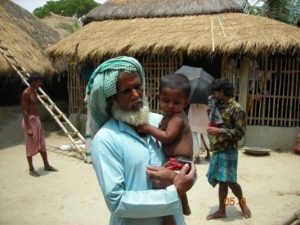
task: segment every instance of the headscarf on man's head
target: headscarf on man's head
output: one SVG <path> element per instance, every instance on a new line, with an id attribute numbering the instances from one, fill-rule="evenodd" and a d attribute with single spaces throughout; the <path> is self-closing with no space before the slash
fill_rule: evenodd
<path id="1" fill-rule="evenodd" d="M 119 77 L 122 72 L 137 73 L 140 75 L 143 86 L 144 86 L 145 75 L 143 69 L 141 65 L 135 58 L 124 56 L 114 58 L 110 59 L 104 62 L 94 70 L 88 82 L 86 89 L 86 96 L 85 100 L 87 104 L 88 114 L 89 119 L 93 120 L 95 121 L 87 121 L 87 128 L 89 127 L 91 130 L 91 134 L 88 134 L 93 137 L 96 131 L 109 119 L 109 115 L 107 113 L 107 99 L 117 93 L 117 82 Z M 97 124 L 88 124 L 94 122 Z"/>

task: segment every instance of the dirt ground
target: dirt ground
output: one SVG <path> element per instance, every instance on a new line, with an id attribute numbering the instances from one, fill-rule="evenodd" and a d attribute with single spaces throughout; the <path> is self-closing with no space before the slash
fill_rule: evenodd
<path id="1" fill-rule="evenodd" d="M 0 225 L 103 225 L 108 224 L 109 214 L 98 185 L 94 171 L 91 164 L 86 164 L 73 153 L 67 153 L 57 148 L 64 144 L 69 144 L 69 140 L 59 132 L 47 132 L 46 141 L 50 163 L 60 171 L 56 172 L 44 172 L 40 155 L 34 156 L 34 166 L 41 175 L 38 179 L 29 175 L 22 136 L 20 136 L 19 117 L 14 124 L 6 125 L 0 131 Z M 224 224 L 249 225 L 269 225 L 278 224 L 292 215 L 292 213 L 300 209 L 300 156 L 292 153 L 280 153 L 272 152 L 267 156 L 256 156 L 246 155 L 241 149 L 239 157 L 238 180 L 243 189 L 245 197 L 252 211 L 252 218 L 247 220 L 243 218 L 235 198 L 230 201 L 235 205 L 227 206 L 227 218 L 207 221 L 205 217 L 218 208 L 218 189 L 210 187 L 205 176 L 209 165 L 204 159 L 205 154 L 201 155 L 201 163 L 197 164 L 198 180 L 188 194 L 192 215 L 185 218 L 187 225 L 201 225 L 205 224 L 214 225 Z M 233 198 L 233 194 L 229 191 L 228 197 Z"/>

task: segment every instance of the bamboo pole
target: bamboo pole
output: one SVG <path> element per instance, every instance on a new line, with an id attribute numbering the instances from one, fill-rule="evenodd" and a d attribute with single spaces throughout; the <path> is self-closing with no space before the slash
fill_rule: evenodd
<path id="1" fill-rule="evenodd" d="M 292 71 L 293 71 L 292 68 L 292 58 L 289 58 L 289 64 L 288 69 L 289 67 L 288 86 L 287 84 L 288 89 L 287 91 L 289 98 L 287 99 L 288 103 L 288 111 L 289 115 L 287 115 L 288 117 L 288 125 L 290 128 L 291 124 L 291 119 L 292 119 L 291 115 L 292 109 L 293 93 L 293 83 L 289 81 L 291 80 L 293 76 Z"/>
<path id="2" fill-rule="evenodd" d="M 284 92 L 283 96 L 284 100 L 284 116 L 282 118 L 283 122 L 283 126 L 286 126 L 288 118 L 287 119 L 288 105 L 288 99 L 289 95 L 288 94 L 289 88 L 288 84 L 289 78 L 289 59 L 285 59 L 285 67 L 284 84 Z"/>
<path id="3" fill-rule="evenodd" d="M 300 116 L 300 87 L 299 87 L 300 85 L 298 85 L 300 82 L 300 61 L 299 61 L 296 59 L 295 59 L 297 63 L 296 64 L 296 69 L 297 73 L 296 74 L 296 95 L 298 99 L 298 110 L 297 110 L 298 112 L 296 117 L 294 118 L 298 118 L 298 125 L 296 126 L 300 127 L 300 118 L 299 120 Z"/>
<path id="4" fill-rule="evenodd" d="M 273 98 L 273 116 L 272 125 L 276 125 L 275 119 L 277 115 L 276 107 L 277 101 L 276 95 L 277 91 L 277 77 L 278 63 L 278 59 L 276 56 L 275 61 L 275 70 L 274 83 Z"/>
<path id="5" fill-rule="evenodd" d="M 247 108 L 247 102 L 248 90 L 249 70 L 250 60 L 248 57 L 244 56 L 242 60 L 241 69 L 239 79 L 240 77 L 239 84 L 239 102 L 241 106 L 245 109 Z"/>
<path id="6" fill-rule="evenodd" d="M 273 114 L 271 110 L 271 105 L 272 99 L 273 99 L 271 95 L 272 87 L 272 75 L 274 71 L 273 68 L 274 63 L 274 59 L 272 57 L 270 60 L 270 72 L 271 70 L 269 85 L 270 83 L 269 88 L 270 89 L 266 91 L 268 91 L 268 124 L 269 126 L 272 122 Z"/>
<path id="7" fill-rule="evenodd" d="M 254 120 L 253 116 L 254 118 L 254 112 L 255 108 L 254 99 L 255 83 L 254 84 L 255 80 L 255 76 L 256 70 L 253 69 L 255 68 L 251 69 L 251 84 L 249 83 L 251 91 L 251 96 L 250 96 L 252 103 L 251 102 L 250 118 L 249 124 L 252 125 L 253 125 Z"/>
<path id="8" fill-rule="evenodd" d="M 224 39 L 226 36 L 226 35 L 221 21 L 218 15 L 217 18 L 219 22 L 222 32 Z"/>
<path id="9" fill-rule="evenodd" d="M 280 67 L 278 77 L 278 92 L 276 94 L 276 98 L 278 103 L 276 109 L 276 118 L 278 118 L 279 112 L 279 108 L 280 102 L 278 96 L 279 95 L 281 94 L 281 81 L 282 65 L 282 58 L 280 58 Z M 276 119 L 276 126 L 280 125 Z"/>
<path id="10" fill-rule="evenodd" d="M 244 56 L 242 59 L 242 61 L 239 79 L 239 103 L 242 107 L 242 108 L 246 109 L 247 107 L 248 88 L 249 74 L 250 59 L 248 57 Z M 245 144 L 245 139 L 244 137 L 239 141 L 239 145 L 241 145 Z M 246 113 L 246 121 L 248 115 Z"/>
<path id="11" fill-rule="evenodd" d="M 226 64 L 227 66 L 228 57 L 227 55 L 223 55 L 221 59 L 221 76 L 223 79 L 226 75 L 227 71 Z"/>
<path id="12" fill-rule="evenodd" d="M 293 99 L 292 97 L 291 105 L 295 107 L 296 108 L 289 113 L 291 113 L 291 117 L 293 120 L 291 124 L 291 126 L 297 126 L 297 121 L 294 121 L 295 117 L 296 119 L 297 101 L 297 97 L 296 86 L 297 88 L 296 77 L 297 73 L 295 73 L 296 66 L 297 62 L 296 63 L 296 58 L 293 58 L 292 65 L 292 86 L 293 90 L 292 93 Z M 300 110 L 299 108 L 298 110 Z"/>
<path id="13" fill-rule="evenodd" d="M 213 22 L 213 17 L 211 17 L 211 33 L 212 47 L 212 52 L 216 51 L 215 50 L 214 36 L 213 25 L 214 27 Z"/>
<path id="14" fill-rule="evenodd" d="M 258 115 L 254 115 L 257 117 L 257 124 L 260 125 L 261 125 L 261 119 L 260 121 L 261 116 L 261 112 L 262 108 L 261 103 L 262 101 L 260 100 L 256 105 L 258 109 Z M 257 88 L 255 88 L 257 92 L 259 89 L 259 70 L 257 74 L 257 79 L 255 81 L 255 87 Z M 263 62 L 264 64 L 263 58 L 259 60 L 262 62 L 260 62 L 261 68 L 260 66 L 260 71 L 263 67 L 264 69 L 264 65 Z"/>
<path id="15" fill-rule="evenodd" d="M 286 59 L 282 59 L 284 60 L 284 68 L 281 75 L 282 81 L 282 89 L 281 96 L 280 96 L 282 100 L 281 103 L 281 108 L 280 106 L 281 110 L 280 120 L 280 124 L 281 126 L 285 125 L 283 123 L 283 119 L 284 109 L 285 97 L 284 99 L 285 93 L 285 88 L 286 72 L 286 65 L 287 67 Z"/>
<path id="16" fill-rule="evenodd" d="M 265 94 L 266 88 L 266 74 L 268 70 L 268 56 L 265 54 L 262 60 L 264 60 L 264 65 L 262 82 L 263 82 L 261 93 L 262 95 L 262 114 L 261 121 L 262 125 L 266 125 L 265 122 L 265 116 L 266 102 L 266 98 Z M 268 118 L 268 115 L 267 116 Z"/>

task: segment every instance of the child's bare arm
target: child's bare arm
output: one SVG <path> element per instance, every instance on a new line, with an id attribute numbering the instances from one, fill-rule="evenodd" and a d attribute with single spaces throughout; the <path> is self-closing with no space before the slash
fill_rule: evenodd
<path id="1" fill-rule="evenodd" d="M 177 137 L 179 134 L 180 133 L 183 122 L 183 119 L 179 117 L 175 117 L 171 119 L 170 119 L 167 126 L 166 130 L 162 130 L 156 127 L 152 126 L 148 124 L 140 125 L 138 128 L 138 132 L 145 133 L 147 133 L 153 136 L 162 143 L 164 144 L 168 144 L 173 142 Z"/>

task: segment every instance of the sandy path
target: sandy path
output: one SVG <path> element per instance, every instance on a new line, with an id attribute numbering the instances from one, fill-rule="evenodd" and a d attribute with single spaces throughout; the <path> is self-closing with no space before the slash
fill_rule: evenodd
<path id="1" fill-rule="evenodd" d="M 52 165 L 59 169 L 59 172 L 44 172 L 41 157 L 37 155 L 34 159 L 34 164 L 37 170 L 41 173 L 41 177 L 37 178 L 29 176 L 23 143 L 10 146 L 0 147 L 0 225 L 104 225 L 108 224 L 109 213 L 103 200 L 92 166 L 84 163 L 80 160 L 53 148 L 69 142 L 66 138 L 55 133 L 51 133 L 46 140 L 49 151 L 49 160 Z M 209 224 L 213 225 L 224 224 L 255 224 L 259 225 L 276 224 L 290 216 L 292 212 L 300 208 L 300 156 L 289 153 L 273 153 L 269 156 L 259 157 L 248 156 L 240 152 L 239 159 L 239 180 L 252 211 L 253 217 L 247 220 L 243 219 L 236 201 L 234 206 L 229 206 L 227 212 L 228 219 L 206 221 L 205 216 L 217 208 L 217 188 L 212 188 L 207 182 L 205 175 L 208 165 L 203 159 L 197 167 L 198 173 L 198 180 L 188 195 L 189 200 L 192 211 L 192 215 L 186 218 L 187 225 L 198 225 Z M 228 197 L 234 197 L 230 191 Z"/>

